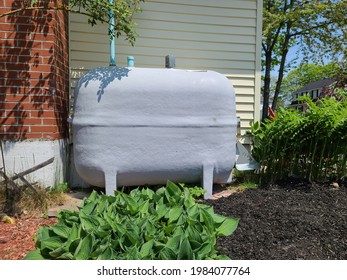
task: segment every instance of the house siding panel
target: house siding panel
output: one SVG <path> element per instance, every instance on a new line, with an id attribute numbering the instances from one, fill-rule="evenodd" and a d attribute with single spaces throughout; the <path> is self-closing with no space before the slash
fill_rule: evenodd
<path id="1" fill-rule="evenodd" d="M 222 0 L 218 1 L 198 0 L 148 0 L 143 5 L 143 12 L 138 15 L 136 19 L 138 25 L 136 29 L 139 35 L 135 43 L 135 47 L 131 47 L 123 38 L 116 39 L 116 61 L 118 66 L 125 66 L 127 55 L 135 56 L 135 67 L 164 67 L 165 56 L 169 54 L 176 56 L 176 67 L 182 69 L 205 70 L 213 70 L 221 73 L 231 80 L 236 90 L 237 115 L 241 117 L 242 131 L 249 129 L 249 121 L 259 120 L 260 70 L 260 56 L 262 0 L 238 1 Z M 109 64 L 109 40 L 107 34 L 107 26 L 101 25 L 91 28 L 86 22 L 84 16 L 74 14 L 70 16 L 70 50 L 71 84 L 72 90 L 80 75 L 92 68 Z"/>

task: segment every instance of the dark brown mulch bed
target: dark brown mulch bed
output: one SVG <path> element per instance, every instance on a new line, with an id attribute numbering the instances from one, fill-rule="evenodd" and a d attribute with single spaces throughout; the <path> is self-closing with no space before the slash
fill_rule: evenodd
<path id="1" fill-rule="evenodd" d="M 238 229 L 230 236 L 217 239 L 217 244 L 222 253 L 233 259 L 244 260 L 256 260 L 260 259 L 271 260 L 277 259 L 282 260 L 291 259 L 318 260 L 347 260 L 347 181 L 338 181 L 339 187 L 332 187 L 331 182 L 323 183 L 311 183 L 294 179 L 290 179 L 263 188 L 251 189 L 236 193 L 226 198 L 222 198 L 214 201 L 207 201 L 207 203 L 214 206 L 215 212 L 225 215 L 240 218 Z"/>

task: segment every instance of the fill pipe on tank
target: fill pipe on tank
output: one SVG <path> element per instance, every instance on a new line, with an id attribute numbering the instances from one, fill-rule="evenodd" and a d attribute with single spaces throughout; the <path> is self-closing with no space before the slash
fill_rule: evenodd
<path id="1" fill-rule="evenodd" d="M 110 38 L 110 66 L 115 66 L 116 64 L 115 55 L 116 57 L 115 51 L 116 53 L 115 46 L 115 41 L 114 30 L 114 26 L 115 22 L 114 15 L 113 11 L 110 11 L 110 23 L 109 27 L 110 31 L 110 34 L 112 34 L 112 38 Z M 112 6 L 114 2 L 113 0 L 109 0 L 109 2 Z"/>

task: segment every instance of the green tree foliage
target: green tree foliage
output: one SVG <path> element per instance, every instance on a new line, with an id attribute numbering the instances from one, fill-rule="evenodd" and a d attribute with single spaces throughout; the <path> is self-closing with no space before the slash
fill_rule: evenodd
<path id="1" fill-rule="evenodd" d="M 263 99 L 263 119 L 267 117 L 271 87 L 271 71 L 278 66 L 278 76 L 274 94 L 272 107 L 276 108 L 278 98 L 283 80 L 285 69 L 287 65 L 287 57 L 289 49 L 294 46 L 298 46 L 299 50 L 304 57 L 308 60 L 318 61 L 328 57 L 336 59 L 342 55 L 346 56 L 347 18 L 344 13 L 347 9 L 347 0 L 313 0 L 309 1 L 301 0 L 264 0 L 263 21 L 263 43 L 262 41 L 264 76 Z"/>
<path id="2" fill-rule="evenodd" d="M 25 0 L 23 1 L 17 1 L 15 7 L 13 7 L 8 11 L 0 14 L 0 18 L 3 17 L 21 13 L 30 10 L 59 10 L 86 15 L 88 18 L 88 23 L 93 26 L 99 23 L 111 23 L 111 15 L 113 15 L 115 20 L 113 27 L 115 28 L 109 29 L 110 38 L 114 36 L 118 37 L 123 34 L 130 44 L 134 45 L 137 34 L 134 28 L 136 24 L 133 20 L 133 16 L 142 10 L 138 5 L 145 0 L 116 0 L 112 1 L 108 0 L 63 0 L 59 1 L 31 0 Z"/>
<path id="3" fill-rule="evenodd" d="M 285 99 L 291 99 L 291 94 L 304 86 L 309 83 L 312 82 L 327 78 L 333 78 L 338 76 L 340 71 L 340 67 L 338 63 L 332 62 L 325 65 L 313 64 L 314 63 L 300 65 L 299 67 L 291 71 L 284 77 L 281 88 L 280 92 L 280 96 Z"/>

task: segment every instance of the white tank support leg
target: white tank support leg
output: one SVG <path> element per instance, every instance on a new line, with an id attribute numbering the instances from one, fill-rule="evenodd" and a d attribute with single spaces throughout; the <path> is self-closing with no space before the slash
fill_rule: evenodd
<path id="1" fill-rule="evenodd" d="M 203 172 L 202 181 L 203 189 L 207 192 L 204 194 L 204 198 L 207 199 L 211 198 L 212 196 L 213 183 L 213 179 L 214 165 L 212 164 L 204 164 L 203 167 Z"/>
<path id="2" fill-rule="evenodd" d="M 107 170 L 109 171 L 104 171 L 105 181 L 105 189 L 106 195 L 114 196 L 114 191 L 117 190 L 117 171 L 113 171 Z"/>

